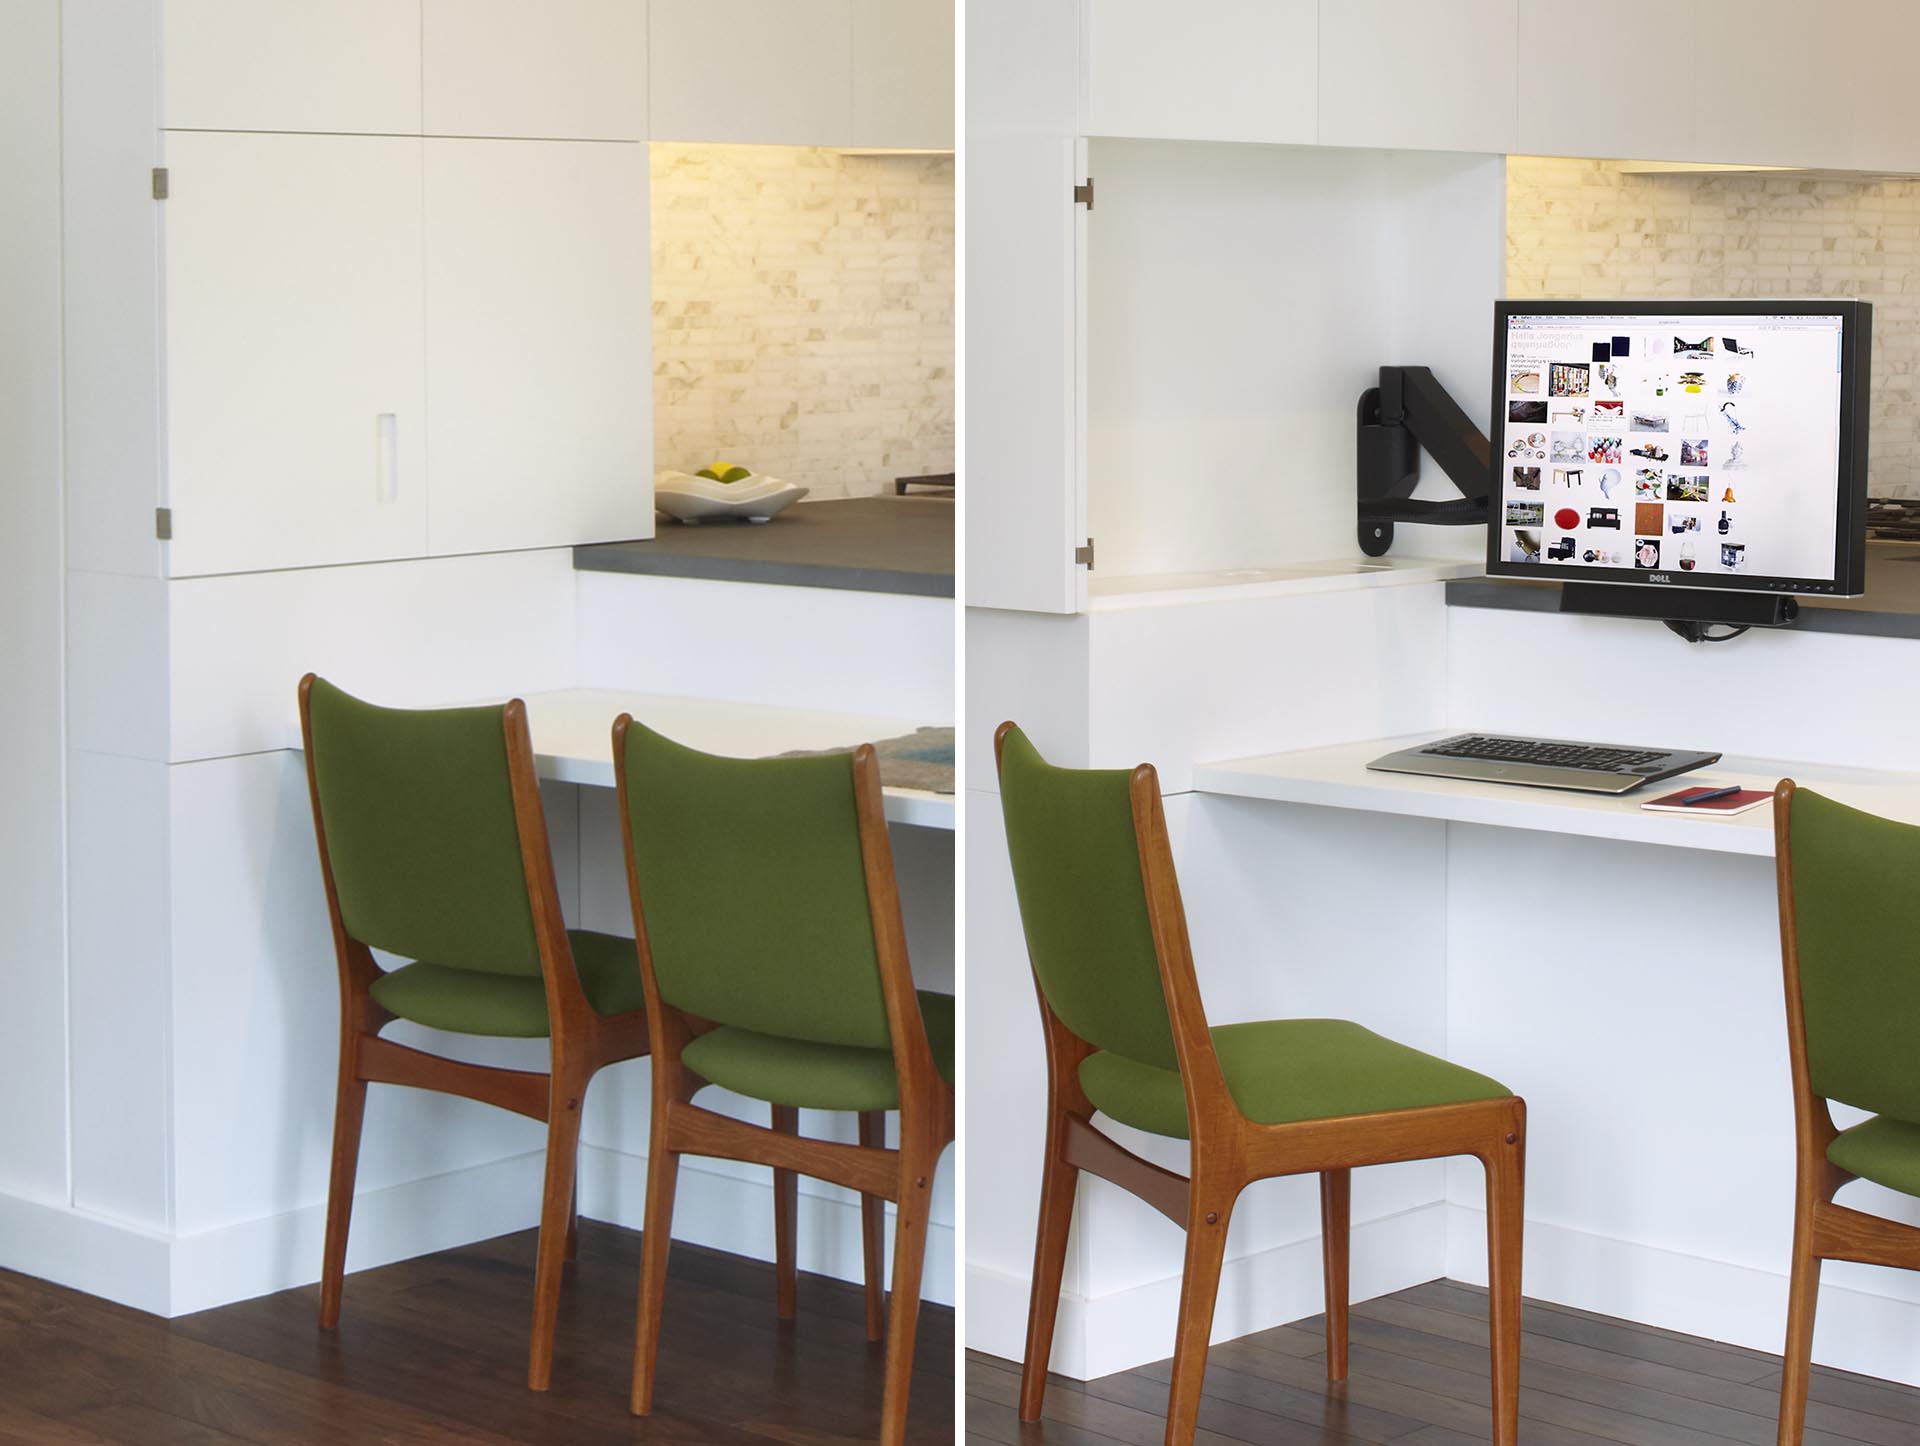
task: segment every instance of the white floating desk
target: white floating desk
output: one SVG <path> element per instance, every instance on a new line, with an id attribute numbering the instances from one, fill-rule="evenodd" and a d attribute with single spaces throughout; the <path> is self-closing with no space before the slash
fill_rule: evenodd
<path id="1" fill-rule="evenodd" d="M 1784 776 L 1852 806 L 1904 821 L 1920 823 L 1920 775 L 1775 760 L 1732 758 L 1622 797 L 1368 771 L 1368 761 L 1398 749 L 1467 731 L 1458 728 L 1407 737 L 1382 739 L 1198 765 L 1193 776 L 1195 792 L 1558 833 L 1709 851 L 1770 857 L 1774 849 L 1771 804 L 1734 816 L 1680 815 L 1643 811 L 1640 802 L 1693 784 L 1736 784 L 1769 790 Z"/>
<path id="2" fill-rule="evenodd" d="M 624 711 L 673 740 L 708 752 L 739 757 L 763 757 L 794 751 L 845 748 L 907 734 L 926 724 L 908 720 L 694 698 L 590 689 L 573 689 L 524 695 L 538 774 L 555 781 L 611 788 L 614 784 L 611 724 Z M 955 827 L 955 796 L 922 790 L 889 787 L 884 790 L 886 816 L 893 823 L 952 831 Z M 297 722 L 293 724 L 292 747 L 301 743 Z"/>

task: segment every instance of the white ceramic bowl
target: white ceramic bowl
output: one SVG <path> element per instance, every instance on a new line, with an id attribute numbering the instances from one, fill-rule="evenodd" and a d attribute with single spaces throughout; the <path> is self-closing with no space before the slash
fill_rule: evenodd
<path id="1" fill-rule="evenodd" d="M 764 523 L 807 494 L 808 488 L 767 476 L 755 476 L 730 484 L 668 469 L 655 474 L 655 508 L 690 526 L 710 518 L 743 517 L 751 522 Z"/>

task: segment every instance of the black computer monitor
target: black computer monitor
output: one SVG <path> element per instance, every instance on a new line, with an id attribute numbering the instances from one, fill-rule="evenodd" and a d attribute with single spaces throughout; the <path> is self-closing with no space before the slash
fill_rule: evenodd
<path id="1" fill-rule="evenodd" d="M 1864 591 L 1871 305 L 1853 300 L 1502 301 L 1496 303 L 1488 570 L 1493 575 L 1671 588 L 1847 596 Z"/>

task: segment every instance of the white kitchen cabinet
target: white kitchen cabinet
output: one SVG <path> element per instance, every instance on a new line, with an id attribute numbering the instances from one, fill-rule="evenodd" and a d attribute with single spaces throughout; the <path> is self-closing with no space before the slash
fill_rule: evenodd
<path id="1" fill-rule="evenodd" d="M 1912 57 L 1920 45 L 1920 9 L 1907 0 L 1856 0 L 1857 35 L 1871 38 L 1870 43 L 1856 44 L 1852 56 L 1851 97 L 1853 104 L 1853 166 L 1872 171 L 1920 172 L 1920 88 L 1912 83 Z"/>
<path id="2" fill-rule="evenodd" d="M 1080 391 L 1086 211 L 1072 202 L 1073 186 L 1084 174 L 1085 142 L 1042 136 L 988 136 L 969 140 L 966 240 L 969 275 L 965 317 L 969 349 L 966 496 L 968 606 L 1072 613 L 1084 603 L 1086 569 L 1075 564 L 1074 551 L 1086 539 L 1083 465 L 1084 401 Z"/>
<path id="3" fill-rule="evenodd" d="M 853 140 L 852 0 L 652 0 L 648 59 L 651 136 L 655 139 L 695 142 L 841 146 Z"/>
<path id="4" fill-rule="evenodd" d="M 1644 86 L 1682 83 L 1679 74 L 1628 84 L 1597 83 L 1585 64 L 1596 42 L 1594 16 L 1578 8 L 1552 4 L 1522 4 L 1517 23 L 1517 137 L 1514 149 L 1520 154 L 1654 160 L 1697 160 L 1692 102 L 1685 100 L 1672 105 L 1653 103 Z M 1693 25 L 1691 8 L 1676 8 L 1666 0 L 1618 0 L 1608 12 L 1607 29 L 1621 36 L 1659 36 L 1669 48 L 1691 47 Z"/>
<path id="5" fill-rule="evenodd" d="M 163 0 L 164 79 L 162 125 L 178 129 L 418 134 L 421 123 L 421 12 L 414 0 Z"/>
<path id="6" fill-rule="evenodd" d="M 1085 135 L 1308 144 L 1315 143 L 1319 21 L 1316 0 L 1195 0 L 1173 7 L 1156 0 L 1090 0 L 1085 6 Z"/>
<path id="7" fill-rule="evenodd" d="M 1379 147 L 1502 153 L 1516 148 L 1515 63 L 1519 0 L 1318 0 L 1318 144 L 1330 146 Z M 1587 94 L 1585 109 L 1596 108 L 1597 97 Z M 1582 66 L 1570 65 L 1578 87 Z"/>
<path id="8" fill-rule="evenodd" d="M 167 500 L 174 516 L 169 570 L 177 576 L 421 555 L 426 543 L 421 141 L 417 138 L 174 133 L 166 145 L 172 195 L 163 206 L 166 260 Z"/>
<path id="9" fill-rule="evenodd" d="M 421 0 L 422 69 L 424 130 L 431 135 L 638 140 L 647 136 L 647 0 Z"/>
<path id="10" fill-rule="evenodd" d="M 1692 32 L 1686 52 L 1700 57 L 1700 68 L 1687 75 L 1655 76 L 1652 83 L 1670 88 L 1692 109 L 1696 160 L 1750 164 L 1845 167 L 1854 163 L 1855 90 L 1860 78 L 1854 55 L 1863 43 L 1886 46 L 1890 39 L 1834 22 L 1831 14 L 1802 0 L 1701 0 L 1685 9 Z"/>
<path id="11" fill-rule="evenodd" d="M 431 553 L 439 554 L 553 546 L 653 535 L 647 147 L 633 144 L 429 139 L 426 144 L 426 360 Z"/>
<path id="12" fill-rule="evenodd" d="M 955 146 L 955 14 L 953 0 L 852 0 L 852 132 L 854 145 L 942 150 Z"/>

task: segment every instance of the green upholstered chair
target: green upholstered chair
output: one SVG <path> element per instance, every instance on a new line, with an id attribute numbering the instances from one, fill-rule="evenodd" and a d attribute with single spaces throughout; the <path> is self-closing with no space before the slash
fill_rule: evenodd
<path id="1" fill-rule="evenodd" d="M 547 1123 L 548 1134 L 528 1381 L 538 1391 L 548 1386 L 564 1259 L 573 1254 L 575 1175 L 581 1106 L 591 1077 L 606 1064 L 647 1054 L 648 1044 L 637 955 L 632 939 L 566 929 L 561 913 L 523 703 L 427 711 L 372 706 L 309 674 L 298 689 L 309 785 L 341 988 L 341 1047 L 320 1309 L 323 1329 L 337 1325 L 367 1084 L 381 1082 L 437 1090 L 487 1102 Z M 462 1063 L 379 1037 L 395 1018 L 462 1034 L 547 1038 L 551 1064 L 546 1074 Z M 384 973 L 372 956 L 376 948 L 408 961 Z"/>
<path id="2" fill-rule="evenodd" d="M 796 1172 L 830 1180 L 862 1194 L 870 1338 L 879 1338 L 882 1200 L 896 1203 L 895 1252 L 880 1439 L 897 1444 L 904 1434 L 932 1179 L 939 1155 L 953 1136 L 953 999 L 913 989 L 874 750 L 865 744 L 851 754 L 750 760 L 716 757 L 676 744 L 623 715 L 615 724 L 613 746 L 630 888 L 653 1047 L 651 1143 L 631 1405 L 637 1415 L 651 1411 L 678 1162 L 684 1152 L 773 1166 L 787 1233 Z M 694 1093 L 710 1083 L 771 1104 L 774 1128 L 757 1127 L 693 1104 Z M 799 1108 L 858 1112 L 859 1145 L 798 1137 Z M 900 1112 L 899 1147 L 887 1149 L 881 1129 L 888 1109 Z M 792 1315 L 791 1271 L 783 1268 L 781 1314 Z"/>
<path id="3" fill-rule="evenodd" d="M 1776 859 L 1787 1019 L 1797 1138 L 1796 1214 L 1778 1441 L 1795 1446 L 1803 1439 L 1821 1261 L 1840 1259 L 1920 1271 L 1920 1228 L 1835 1204 L 1834 1195 L 1846 1183 L 1861 1178 L 1907 1195 L 1920 1196 L 1920 945 L 1920 893 L 1920 829 L 1847 807 L 1785 780 L 1775 792 Z M 1842 1131 L 1834 1124 L 1830 1101 L 1869 1112 L 1871 1117 Z"/>
<path id="4" fill-rule="evenodd" d="M 995 737 L 1009 854 L 1042 1017 L 1049 1072 L 1046 1147 L 1019 1416 L 1040 1418 L 1077 1178 L 1085 1170 L 1126 1188 L 1186 1230 L 1187 1242 L 1165 1440 L 1183 1444 L 1193 1438 L 1229 1219 L 1239 1193 L 1255 1179 L 1312 1172 L 1321 1176 L 1328 1373 L 1336 1381 L 1347 1375 L 1348 1255 L 1352 1167 L 1462 1154 L 1479 1157 L 1487 1170 L 1494 1440 L 1502 1446 L 1516 1442 L 1525 1104 L 1504 1085 L 1341 1020 L 1297 1019 L 1209 1026 L 1202 1007 L 1155 769 L 1075 770 L 1049 765 L 1018 728 L 1006 722 Z M 1094 1127 L 1095 1113 L 1150 1133 L 1189 1140 L 1190 1170 L 1185 1177 L 1148 1162 Z"/>

